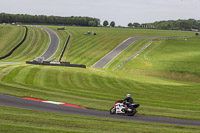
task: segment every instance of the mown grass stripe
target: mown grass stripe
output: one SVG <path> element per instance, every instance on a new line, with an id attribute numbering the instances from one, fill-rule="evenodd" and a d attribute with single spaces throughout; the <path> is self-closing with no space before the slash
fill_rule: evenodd
<path id="1" fill-rule="evenodd" d="M 5 27 L 4 25 L 2 29 L 4 30 L 0 30 L 0 40 L 1 44 L 0 49 L 0 56 L 2 56 L 6 54 L 17 44 L 22 40 L 25 33 L 24 31 L 26 30 L 24 28 L 20 26 L 21 27 L 7 25 Z"/>
<path id="2" fill-rule="evenodd" d="M 0 107 L 0 113 L 3 115 L 0 115 L 1 120 L 0 129 L 1 132 L 21 132 L 19 133 L 36 132 L 40 133 L 47 132 L 53 133 L 56 132 L 60 133 L 67 132 L 103 132 L 122 132 L 126 130 L 126 132 L 153 132 L 157 133 L 164 132 L 185 132 L 192 133 L 197 132 L 200 128 L 198 127 L 182 126 L 176 125 L 172 125 L 153 123 L 136 122 L 130 121 L 118 120 L 99 118 L 81 116 L 73 115 L 62 114 L 42 112 L 40 111 L 35 111 L 6 107 Z M 114 127 L 112 126 L 115 125 Z"/>
<path id="3" fill-rule="evenodd" d="M 22 46 L 17 49 L 13 54 L 12 56 L 11 56 L 6 59 L 2 60 L 4 62 L 23 62 L 27 60 L 32 60 L 36 57 L 40 56 L 42 52 L 44 52 L 48 46 L 49 41 L 48 34 L 42 30 L 38 28 L 29 26 L 31 27 L 29 27 L 30 30 L 28 34 L 27 39 Z"/>
<path id="4" fill-rule="evenodd" d="M 13 54 L 13 51 L 14 53 L 17 48 L 18 50 L 18 46 L 19 47 L 23 44 L 27 37 L 28 29 L 25 25 L 25 33 L 22 40 L 14 47 L 5 55 L 1 57 L 0 58 L 1 60 L 6 58 Z"/>

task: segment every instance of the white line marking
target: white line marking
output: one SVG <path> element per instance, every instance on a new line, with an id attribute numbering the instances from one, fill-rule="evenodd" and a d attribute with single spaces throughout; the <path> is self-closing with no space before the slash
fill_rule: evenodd
<path id="1" fill-rule="evenodd" d="M 42 102 L 54 104 L 58 105 L 63 104 L 65 103 L 60 102 L 48 101 L 42 101 Z"/>

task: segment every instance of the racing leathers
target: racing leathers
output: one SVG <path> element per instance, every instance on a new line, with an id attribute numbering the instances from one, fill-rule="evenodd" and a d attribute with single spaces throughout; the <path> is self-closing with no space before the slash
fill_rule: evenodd
<path id="1" fill-rule="evenodd" d="M 123 101 L 128 101 L 123 103 L 128 106 L 129 105 L 134 103 L 133 100 L 133 98 L 131 97 L 125 97 L 127 98 L 123 99 Z"/>

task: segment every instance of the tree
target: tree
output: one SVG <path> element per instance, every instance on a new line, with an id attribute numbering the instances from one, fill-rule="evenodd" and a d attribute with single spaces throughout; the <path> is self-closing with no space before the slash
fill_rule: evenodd
<path id="1" fill-rule="evenodd" d="M 128 27 L 133 27 L 133 24 L 132 23 L 128 23 Z"/>
<path id="2" fill-rule="evenodd" d="M 108 26 L 109 24 L 107 20 L 106 19 L 103 23 L 103 26 Z"/>
<path id="3" fill-rule="evenodd" d="M 134 25 L 132 26 L 136 27 L 140 26 L 140 24 L 136 22 L 132 24 Z"/>
<path id="4" fill-rule="evenodd" d="M 115 21 L 112 21 L 110 24 L 111 27 L 115 27 Z"/>
<path id="5" fill-rule="evenodd" d="M 92 26 L 93 27 L 97 26 L 96 22 L 94 21 L 89 21 L 88 24 L 88 26 Z"/>

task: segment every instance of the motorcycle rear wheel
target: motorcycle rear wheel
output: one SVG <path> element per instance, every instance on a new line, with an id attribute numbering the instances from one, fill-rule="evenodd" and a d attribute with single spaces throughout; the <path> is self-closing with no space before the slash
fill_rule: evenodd
<path id="1" fill-rule="evenodd" d="M 135 115 L 137 111 L 136 112 L 136 108 L 132 108 L 132 111 L 127 111 L 127 115 L 130 116 L 134 116 Z"/>
<path id="2" fill-rule="evenodd" d="M 110 114 L 115 114 L 116 112 L 116 110 L 113 106 L 110 110 Z"/>

